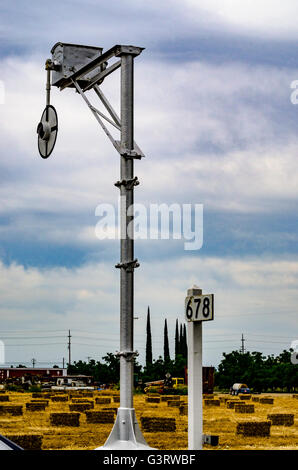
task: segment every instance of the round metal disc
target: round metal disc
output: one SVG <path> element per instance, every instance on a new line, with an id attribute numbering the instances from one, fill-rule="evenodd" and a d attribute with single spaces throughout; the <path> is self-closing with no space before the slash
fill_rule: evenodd
<path id="1" fill-rule="evenodd" d="M 45 159 L 49 157 L 54 148 L 57 136 L 58 128 L 58 120 L 57 113 L 55 109 L 52 105 L 47 105 L 42 114 L 40 122 L 37 127 L 38 139 L 38 148 L 40 156 Z"/>

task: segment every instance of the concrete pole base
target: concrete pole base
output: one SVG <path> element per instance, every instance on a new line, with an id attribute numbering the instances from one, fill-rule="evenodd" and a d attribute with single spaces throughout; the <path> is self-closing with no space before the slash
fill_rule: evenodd
<path id="1" fill-rule="evenodd" d="M 119 407 L 118 410 L 116 420 L 112 430 L 107 440 L 104 445 L 95 449 L 96 450 L 148 450 L 153 449 L 148 445 L 143 436 L 135 416 L 135 408 L 123 408 Z"/>

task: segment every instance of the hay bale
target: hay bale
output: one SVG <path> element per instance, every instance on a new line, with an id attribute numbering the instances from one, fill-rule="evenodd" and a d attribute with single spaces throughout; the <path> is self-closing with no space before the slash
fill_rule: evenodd
<path id="1" fill-rule="evenodd" d="M 161 401 L 163 402 L 172 401 L 170 400 L 175 401 L 180 401 L 181 398 L 180 395 L 165 395 L 161 396 Z"/>
<path id="2" fill-rule="evenodd" d="M 43 436 L 38 434 L 5 434 L 6 439 L 7 438 L 25 450 L 41 450 L 42 448 L 42 444 Z"/>
<path id="3" fill-rule="evenodd" d="M 145 401 L 148 403 L 160 403 L 160 397 L 148 396 L 146 398 L 145 396 Z"/>
<path id="4" fill-rule="evenodd" d="M 23 406 L 21 405 L 0 405 L 0 415 L 9 414 L 13 416 L 18 416 L 23 415 Z"/>
<path id="5" fill-rule="evenodd" d="M 98 404 L 108 404 L 112 402 L 111 397 L 105 396 L 107 397 L 99 397 L 95 398 L 95 403 Z"/>
<path id="6" fill-rule="evenodd" d="M 53 426 L 67 426 L 78 427 L 80 424 L 79 419 L 80 421 L 80 413 L 51 413 L 50 416 L 50 424 Z"/>
<path id="7" fill-rule="evenodd" d="M 251 395 L 247 394 L 239 394 L 240 401 L 241 400 L 249 400 L 251 399 Z"/>
<path id="8" fill-rule="evenodd" d="M 260 398 L 259 401 L 260 404 L 268 404 L 273 405 L 274 403 L 274 398 L 268 397 L 262 397 L 264 398 Z"/>
<path id="9" fill-rule="evenodd" d="M 65 402 L 69 400 L 69 398 L 66 394 L 65 396 L 60 395 L 62 396 L 56 395 L 58 396 L 52 396 L 51 399 L 53 402 Z"/>
<path id="10" fill-rule="evenodd" d="M 0 402 L 6 402 L 10 401 L 10 399 L 9 395 L 0 395 Z"/>
<path id="11" fill-rule="evenodd" d="M 83 412 L 90 409 L 94 408 L 94 403 L 92 402 L 86 402 L 82 403 L 77 403 L 69 404 L 69 410 L 72 411 Z"/>
<path id="12" fill-rule="evenodd" d="M 166 402 L 172 399 L 173 397 L 174 399 L 174 396 L 166 395 L 162 395 L 161 398 L 161 402 Z"/>
<path id="13" fill-rule="evenodd" d="M 292 398 L 297 399 L 298 399 L 298 394 L 294 394 L 293 393 Z"/>
<path id="14" fill-rule="evenodd" d="M 102 410 L 109 411 L 113 411 L 114 414 L 117 414 L 118 408 L 110 407 L 103 407 Z"/>
<path id="15" fill-rule="evenodd" d="M 49 400 L 36 399 L 32 399 L 31 402 L 32 403 L 41 403 L 46 405 L 46 408 L 49 404 Z"/>
<path id="16" fill-rule="evenodd" d="M 252 399 L 253 402 L 259 402 L 260 398 L 261 397 L 257 397 L 253 396 Z"/>
<path id="17" fill-rule="evenodd" d="M 51 393 L 39 392 L 33 392 L 32 394 L 32 398 L 33 398 L 50 399 L 51 397 Z"/>
<path id="18" fill-rule="evenodd" d="M 235 404 L 239 404 L 241 403 L 239 399 L 239 401 L 237 400 L 231 400 L 227 401 L 226 405 L 228 409 L 234 409 L 235 405 Z"/>
<path id="19" fill-rule="evenodd" d="M 294 425 L 294 414 L 287 413 L 287 414 L 280 413 L 276 413 L 274 414 L 268 414 L 267 417 L 268 420 L 271 421 L 271 425 L 277 425 L 290 426 Z"/>
<path id="20" fill-rule="evenodd" d="M 254 405 L 253 404 L 249 404 L 242 403 L 238 404 L 235 404 L 235 405 L 234 409 L 236 413 L 254 413 L 255 411 Z"/>
<path id="21" fill-rule="evenodd" d="M 94 402 L 94 401 L 86 399 L 80 398 L 73 398 L 72 401 L 72 403 L 78 404 L 83 403 L 91 403 L 93 405 L 92 408 L 94 408 Z"/>
<path id="22" fill-rule="evenodd" d="M 86 416 L 86 419 L 87 423 L 114 423 L 115 416 L 113 411 L 87 411 L 85 412 Z"/>
<path id="23" fill-rule="evenodd" d="M 175 401 L 174 400 L 171 400 L 167 401 L 168 408 L 169 407 L 178 407 L 180 406 L 180 402 L 179 400 Z"/>
<path id="24" fill-rule="evenodd" d="M 81 397 L 81 393 L 78 391 L 68 391 L 68 395 L 70 398 L 77 397 Z"/>
<path id="25" fill-rule="evenodd" d="M 141 426 L 143 431 L 146 432 L 175 432 L 176 430 L 176 422 L 175 418 L 171 418 L 151 417 L 141 417 Z"/>
<path id="26" fill-rule="evenodd" d="M 214 399 L 204 399 L 204 405 L 207 406 L 220 406 L 220 400 Z"/>
<path id="27" fill-rule="evenodd" d="M 179 408 L 179 414 L 182 415 L 187 415 L 188 413 L 188 406 L 186 405 L 181 405 Z"/>
<path id="28" fill-rule="evenodd" d="M 83 397 L 92 398 L 94 396 L 94 392 L 92 391 L 81 391 L 81 392 L 80 396 Z"/>
<path id="29" fill-rule="evenodd" d="M 237 424 L 236 430 L 236 434 L 246 436 L 251 436 L 266 437 L 270 436 L 271 421 L 249 421 L 247 422 L 242 422 Z"/>
<path id="30" fill-rule="evenodd" d="M 226 404 L 226 402 L 230 400 L 230 397 L 226 397 L 220 396 L 219 398 L 220 402 Z"/>
<path id="31" fill-rule="evenodd" d="M 28 402 L 30 403 L 26 403 L 26 410 L 29 411 L 45 411 L 46 405 L 45 403 L 36 403 Z"/>

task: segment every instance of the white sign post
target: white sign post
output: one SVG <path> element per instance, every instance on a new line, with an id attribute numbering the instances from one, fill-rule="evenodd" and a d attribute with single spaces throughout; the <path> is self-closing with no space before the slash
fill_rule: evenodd
<path id="1" fill-rule="evenodd" d="M 214 316 L 214 298 L 213 294 L 207 295 L 202 295 L 202 290 L 195 286 L 188 290 L 185 302 L 185 317 L 188 323 L 188 415 L 188 450 L 202 450 L 203 444 L 203 428 L 202 405 L 202 325 L 202 321 L 206 321 L 213 320 Z"/>

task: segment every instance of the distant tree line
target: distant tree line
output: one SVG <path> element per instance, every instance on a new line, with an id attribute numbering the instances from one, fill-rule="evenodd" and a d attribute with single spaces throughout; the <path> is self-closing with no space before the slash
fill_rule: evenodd
<path id="1" fill-rule="evenodd" d="M 219 365 L 215 373 L 215 385 L 220 389 L 229 389 L 235 383 L 245 383 L 254 391 L 262 392 L 271 391 L 280 391 L 291 392 L 298 389 L 298 366 L 291 363 L 291 354 L 292 350 L 287 351 L 285 350 L 275 357 L 273 355 L 265 356 L 260 352 L 247 352 L 243 353 L 239 351 L 234 351 L 230 353 L 223 353 L 223 359 Z"/>
<path id="2" fill-rule="evenodd" d="M 223 358 L 215 372 L 215 386 L 221 390 L 229 390 L 234 383 L 245 383 L 255 391 L 263 392 L 270 391 L 294 391 L 298 389 L 298 366 L 291 363 L 291 350 L 287 351 L 284 351 L 275 357 L 273 355 L 265 356 L 260 352 L 248 352 L 234 351 L 230 353 L 223 353 Z M 146 328 L 146 344 L 145 365 L 143 366 L 134 359 L 135 386 L 142 380 L 142 383 L 164 379 L 167 373 L 174 377 L 184 377 L 187 364 L 187 346 L 186 325 L 176 321 L 175 330 L 175 345 L 174 358 L 170 354 L 167 318 L 164 322 L 163 335 L 163 356 L 153 359 L 150 309 L 148 306 Z M 119 384 L 120 370 L 119 358 L 112 353 L 108 353 L 99 361 L 91 360 L 87 362 L 79 361 L 72 364 L 68 369 L 68 373 L 75 374 L 93 375 L 95 382 Z"/>

